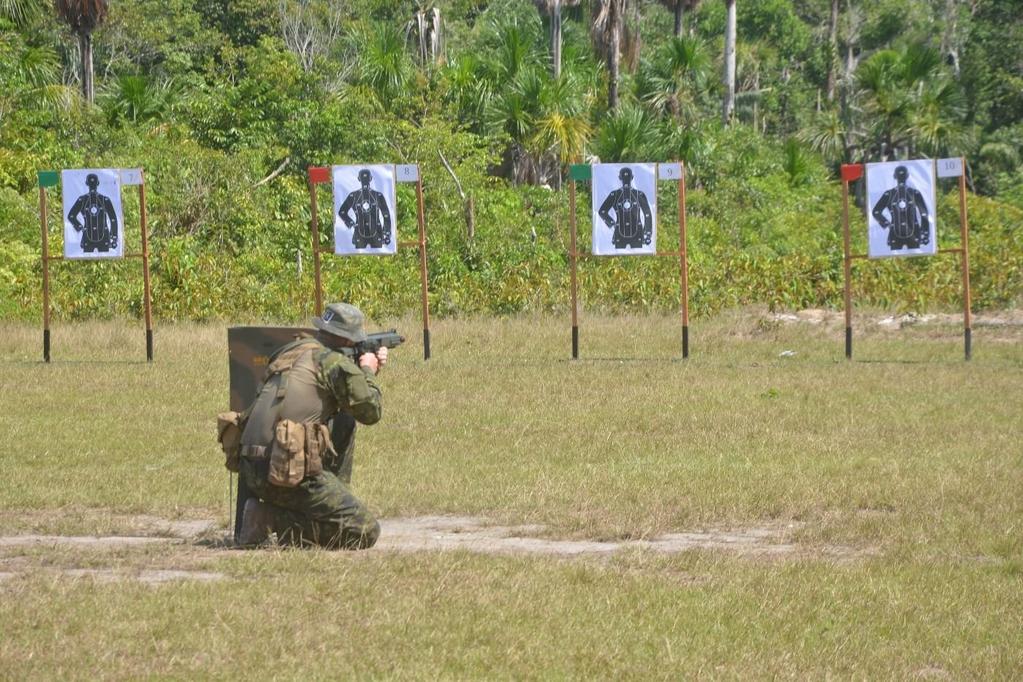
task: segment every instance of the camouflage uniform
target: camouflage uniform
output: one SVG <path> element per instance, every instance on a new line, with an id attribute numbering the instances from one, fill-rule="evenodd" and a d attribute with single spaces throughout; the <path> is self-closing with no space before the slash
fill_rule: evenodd
<path id="1" fill-rule="evenodd" d="M 381 418 L 381 391 L 371 370 L 361 368 L 350 358 L 313 338 L 303 338 L 282 347 L 271 356 L 270 370 L 275 359 L 289 356 L 295 358 L 289 370 L 268 376 L 251 408 L 242 438 L 240 473 L 252 493 L 271 506 L 272 529 L 282 544 L 313 544 L 331 548 L 361 549 L 371 547 L 379 537 L 379 523 L 349 488 L 354 441 L 355 423 L 374 424 Z M 268 483 L 269 459 L 263 455 L 273 441 L 274 425 L 280 418 L 308 424 L 333 422 L 331 437 L 336 453 L 325 453 L 322 473 L 306 477 L 295 487 L 282 487 Z"/>

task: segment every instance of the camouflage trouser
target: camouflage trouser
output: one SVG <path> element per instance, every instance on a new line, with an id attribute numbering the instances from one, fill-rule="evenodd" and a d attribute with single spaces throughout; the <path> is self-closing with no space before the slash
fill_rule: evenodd
<path id="1" fill-rule="evenodd" d="M 272 485 L 267 482 L 268 462 L 243 459 L 240 464 L 240 472 L 251 492 L 271 506 L 272 525 L 280 543 L 288 545 L 316 545 L 332 549 L 365 549 L 373 546 L 379 537 L 380 525 L 362 502 L 355 497 L 344 482 L 334 473 L 327 471 L 302 481 L 296 488 L 286 488 Z"/>
<path id="2" fill-rule="evenodd" d="M 352 416 L 342 412 L 334 416 L 330 423 L 331 435 L 331 440 L 341 461 L 328 463 L 324 466 L 332 471 L 347 485 L 351 482 L 354 452 L 354 446 L 356 422 Z"/>

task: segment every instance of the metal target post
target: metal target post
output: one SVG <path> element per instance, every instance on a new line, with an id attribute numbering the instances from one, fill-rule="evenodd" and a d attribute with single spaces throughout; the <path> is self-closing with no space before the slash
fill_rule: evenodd
<path id="1" fill-rule="evenodd" d="M 678 258 L 680 266 L 680 308 L 682 327 L 681 335 L 682 355 L 683 359 L 689 358 L 689 317 L 687 253 L 685 167 L 683 162 L 656 165 L 654 185 L 660 180 L 677 180 L 679 204 L 679 247 L 677 251 L 657 251 L 651 255 Z M 570 270 L 572 321 L 572 359 L 579 358 L 578 292 L 578 258 L 587 255 L 578 253 L 577 233 L 576 182 L 581 181 L 592 181 L 592 167 L 587 164 L 574 164 L 569 167 L 569 180 Z"/>
<path id="2" fill-rule="evenodd" d="M 397 247 L 417 247 L 419 251 L 423 336 L 424 360 L 429 360 L 431 356 L 430 343 L 426 230 L 422 182 L 418 165 L 412 164 L 395 166 L 395 182 L 416 183 L 416 195 L 418 239 L 414 241 L 398 241 Z M 333 249 L 320 247 L 318 217 L 317 184 L 331 184 L 331 168 L 324 166 L 309 166 L 308 173 L 311 213 L 312 251 L 313 255 L 315 288 L 314 296 L 316 316 L 322 315 L 323 307 L 321 263 L 321 253 L 333 253 Z"/>
<path id="3" fill-rule="evenodd" d="M 136 184 L 139 188 L 141 247 L 141 253 L 124 253 L 123 258 L 141 258 L 143 266 L 144 306 L 144 317 L 147 361 L 152 363 L 154 351 L 151 284 L 149 268 L 149 249 L 144 177 L 142 168 L 118 169 L 121 186 Z M 38 172 L 40 209 L 41 246 L 43 301 L 43 356 L 46 363 L 51 362 L 50 307 L 50 261 L 64 260 L 64 255 L 51 255 L 49 250 L 47 210 L 47 187 L 56 187 L 61 179 L 58 171 L 47 170 Z"/>

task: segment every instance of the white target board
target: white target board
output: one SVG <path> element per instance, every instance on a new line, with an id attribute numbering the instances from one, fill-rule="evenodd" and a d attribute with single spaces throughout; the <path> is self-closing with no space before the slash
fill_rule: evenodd
<path id="1" fill-rule="evenodd" d="M 868 237 L 868 254 L 870 258 L 934 255 L 937 251 L 936 208 L 936 179 L 935 162 L 929 159 L 866 164 L 866 174 Z"/>
<path id="2" fill-rule="evenodd" d="M 391 165 L 372 165 L 332 166 L 332 176 L 334 211 L 334 237 L 335 253 L 342 255 L 395 255 L 397 245 L 395 168 Z"/>
<path id="3" fill-rule="evenodd" d="M 71 259 L 123 258 L 123 241 L 124 225 L 121 195 L 120 169 L 64 169 L 61 175 L 61 184 L 63 204 L 64 256 Z"/>
<path id="4" fill-rule="evenodd" d="M 594 255 L 652 255 L 656 253 L 656 230 L 657 226 L 656 203 L 656 163 L 609 163 L 592 165 L 592 251 Z"/>

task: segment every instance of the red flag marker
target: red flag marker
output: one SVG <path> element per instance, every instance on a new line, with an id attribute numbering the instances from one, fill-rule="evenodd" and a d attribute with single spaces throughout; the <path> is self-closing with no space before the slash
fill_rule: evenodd
<path id="1" fill-rule="evenodd" d="M 308 168 L 308 175 L 310 183 L 315 184 L 330 183 L 330 167 L 314 167 L 312 166 Z"/>
<path id="2" fill-rule="evenodd" d="M 841 176 L 844 181 L 851 182 L 862 177 L 864 168 L 863 164 L 843 164 L 841 167 Z"/>

